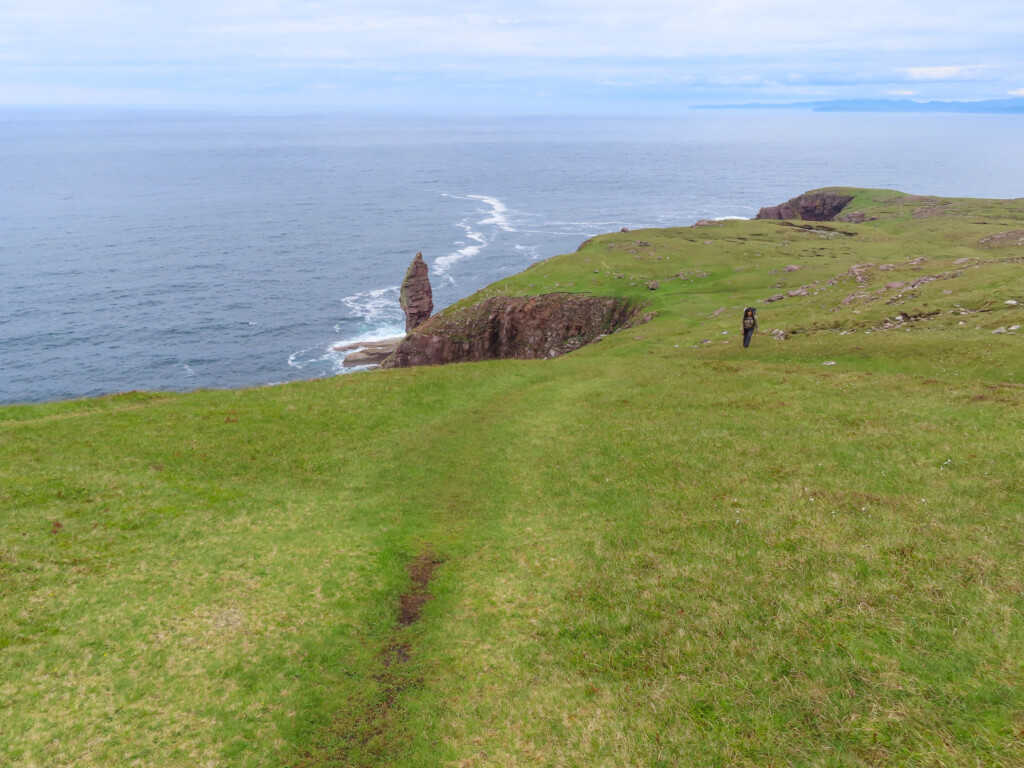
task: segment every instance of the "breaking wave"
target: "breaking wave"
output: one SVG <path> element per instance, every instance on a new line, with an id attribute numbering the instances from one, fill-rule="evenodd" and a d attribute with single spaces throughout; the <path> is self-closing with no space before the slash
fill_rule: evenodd
<path id="1" fill-rule="evenodd" d="M 477 201 L 485 204 L 489 208 L 478 208 L 473 215 L 468 216 L 456 225 L 465 232 L 465 240 L 455 242 L 462 247 L 446 255 L 436 258 L 431 267 L 436 276 L 445 278 L 450 282 L 455 282 L 449 272 L 452 266 L 465 259 L 472 258 L 478 255 L 489 246 L 500 232 L 513 233 L 518 230 L 511 225 L 508 206 L 498 198 L 486 195 L 467 195 L 463 196 L 445 193 L 444 197 L 458 200 Z M 483 218 L 475 218 L 479 214 L 484 214 Z"/>

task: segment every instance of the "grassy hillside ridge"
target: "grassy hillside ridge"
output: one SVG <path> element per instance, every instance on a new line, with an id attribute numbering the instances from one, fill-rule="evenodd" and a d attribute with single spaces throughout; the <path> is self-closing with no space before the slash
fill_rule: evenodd
<path id="1" fill-rule="evenodd" d="M 644 300 L 657 317 L 562 358 L 372 372 L 270 388 L 175 395 L 142 393 L 0 410 L 0 762 L 26 766 L 953 765 L 1024 765 L 1024 442 L 1024 330 L 997 332 L 1024 323 L 1024 247 L 999 233 L 1024 231 L 1024 202 L 925 199 L 882 190 L 853 190 L 852 209 L 878 218 L 863 224 L 741 221 L 604 235 L 470 297 L 574 291 Z M 409 563 L 426 552 L 440 560 L 419 622 L 399 622 Z M 739 309 L 758 305 L 762 331 L 746 351 L 739 343 Z M 807 295 L 762 301 L 806 286 Z"/>

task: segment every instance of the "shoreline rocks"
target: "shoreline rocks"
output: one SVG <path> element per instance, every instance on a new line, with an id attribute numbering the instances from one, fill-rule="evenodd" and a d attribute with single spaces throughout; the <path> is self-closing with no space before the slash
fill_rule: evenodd
<path id="1" fill-rule="evenodd" d="M 369 342 L 359 342 L 342 345 L 333 348 L 333 351 L 348 352 L 343 362 L 343 367 L 347 368 L 371 365 L 379 365 L 391 355 L 402 341 L 402 337 L 391 338 Z"/>

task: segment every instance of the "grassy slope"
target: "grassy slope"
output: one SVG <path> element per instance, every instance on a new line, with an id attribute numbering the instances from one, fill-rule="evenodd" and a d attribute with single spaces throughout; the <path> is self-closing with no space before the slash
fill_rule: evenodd
<path id="1" fill-rule="evenodd" d="M 485 294 L 573 290 L 646 299 L 658 318 L 559 360 L 502 362 L 361 374 L 273 388 L 180 395 L 134 394 L 89 401 L 0 409 L 0 761 L 29 766 L 520 765 L 1019 765 L 1024 763 L 1024 481 L 1024 345 L 1020 334 L 990 332 L 1024 322 L 1024 247 L 985 248 L 980 238 L 1024 226 L 1022 202 L 922 200 L 868 189 L 851 206 L 880 220 L 800 229 L 771 221 L 613 234 L 493 286 Z M 443 558 L 422 622 L 396 627 L 407 562 L 425 550 Z M 807 295 L 760 306 L 761 327 L 794 333 L 784 342 L 761 333 L 747 351 L 737 342 L 740 307 L 818 280 Z M 914 289 L 841 300 L 891 283 L 958 272 Z M 868 283 L 826 281 L 864 262 L 897 267 L 866 270 Z M 940 314 L 883 332 L 883 319 L 936 311 Z M 409 650 L 407 663 L 392 663 L 396 643 Z"/>

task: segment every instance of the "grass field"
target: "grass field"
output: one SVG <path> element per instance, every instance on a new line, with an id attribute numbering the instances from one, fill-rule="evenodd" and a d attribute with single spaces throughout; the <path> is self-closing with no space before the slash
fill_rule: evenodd
<path id="1" fill-rule="evenodd" d="M 562 358 L 369 372 L 278 387 L 185 394 L 149 393 L 0 409 L 0 762 L 11 766 L 875 766 L 1024 766 L 1024 332 L 1024 276 L 1024 245 L 1002 233 L 1024 230 L 1024 201 L 942 200 L 860 189 L 850 208 L 878 218 L 863 224 L 752 221 L 607 235 L 495 285 L 478 295 L 582 291 L 646 301 L 655 318 Z M 760 332 L 747 350 L 739 342 L 740 309 L 759 306 Z M 805 286 L 806 294 L 761 302 Z"/>

